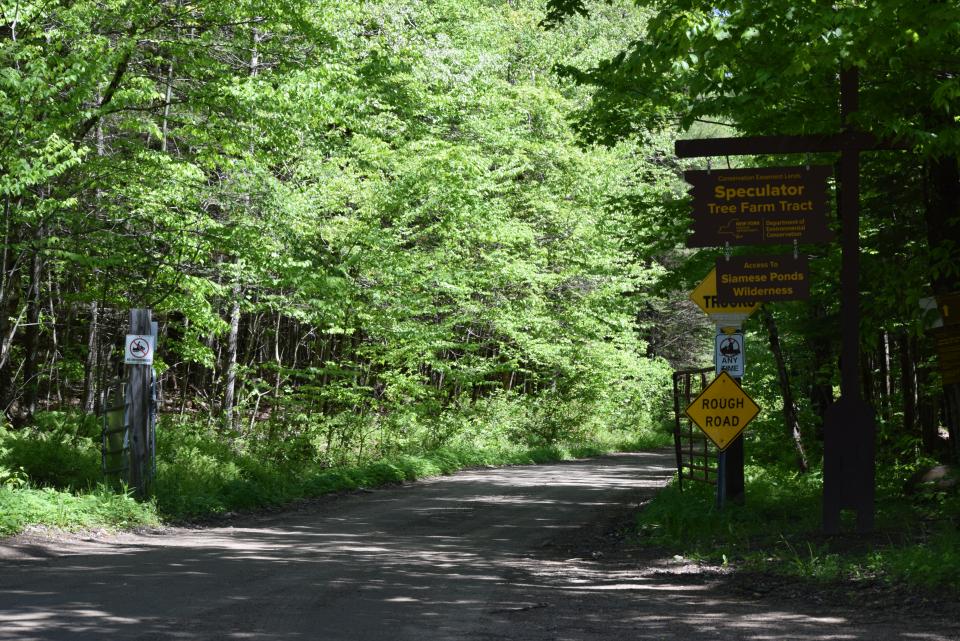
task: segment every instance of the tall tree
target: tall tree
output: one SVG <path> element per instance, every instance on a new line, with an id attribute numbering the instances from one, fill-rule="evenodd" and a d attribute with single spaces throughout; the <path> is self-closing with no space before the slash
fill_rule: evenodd
<path id="1" fill-rule="evenodd" d="M 594 101 L 579 114 L 578 129 L 587 139 L 605 142 L 637 137 L 675 125 L 686 131 L 708 121 L 730 126 L 729 135 L 834 133 L 840 129 L 837 106 L 839 70 L 854 65 L 861 71 L 862 95 L 856 126 L 880 137 L 897 138 L 912 147 L 910 154 L 887 154 L 865 164 L 864 224 L 861 228 L 866 254 L 879 258 L 864 266 L 867 274 L 879 269 L 881 256 L 891 277 L 871 282 L 866 314 L 873 323 L 890 322 L 889 309 L 895 307 L 894 325 L 907 326 L 915 333 L 922 328 L 918 299 L 931 293 L 940 295 L 960 289 L 960 211 L 958 169 L 960 134 L 955 120 L 960 109 L 960 8 L 955 3 L 888 0 L 866 3 L 797 3 L 775 0 L 745 3 L 691 0 L 684 2 L 641 1 L 636 4 L 652 12 L 645 35 L 608 60 L 590 68 L 566 68 L 568 75 L 596 90 Z M 580 0 L 550 0 L 550 19 L 588 10 Z M 873 343 L 881 327 L 874 323 L 863 336 Z M 957 386 L 944 386 L 947 400 L 956 398 Z M 892 213 L 891 202 L 907 202 L 907 206 Z M 952 417 L 949 425 L 956 436 L 960 427 Z M 890 261 L 907 268 L 890 270 Z"/>

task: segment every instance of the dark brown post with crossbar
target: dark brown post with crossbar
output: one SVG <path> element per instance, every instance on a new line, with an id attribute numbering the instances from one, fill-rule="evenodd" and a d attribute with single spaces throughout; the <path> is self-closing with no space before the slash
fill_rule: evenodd
<path id="1" fill-rule="evenodd" d="M 841 397 L 827 409 L 824 422 L 823 528 L 826 533 L 839 532 L 841 511 L 846 508 L 856 510 L 857 527 L 861 532 L 873 529 L 875 494 L 875 440 L 876 426 L 874 410 L 862 397 L 859 363 L 860 320 L 859 281 L 859 150 L 856 144 L 846 143 L 841 150 L 838 200 L 841 223 L 841 339 Z M 844 133 L 852 133 L 854 129 L 852 118 L 859 108 L 859 81 L 857 68 L 849 67 L 841 71 L 841 119 Z"/>
<path id="2" fill-rule="evenodd" d="M 856 130 L 852 118 L 859 106 L 858 69 L 846 66 L 840 73 L 841 133 L 832 135 L 800 136 L 764 136 L 691 140 L 678 140 L 675 145 L 677 157 L 686 157 L 831 152 L 841 152 L 838 203 L 842 224 L 841 245 L 842 252 L 841 275 L 841 397 L 828 408 L 825 418 L 823 528 L 828 534 L 840 530 L 840 514 L 843 509 L 856 510 L 858 530 L 867 531 L 873 528 L 875 493 L 875 418 L 873 408 L 863 399 L 860 387 L 859 354 L 859 155 L 860 151 L 902 149 L 906 147 L 896 141 L 885 141 Z"/>

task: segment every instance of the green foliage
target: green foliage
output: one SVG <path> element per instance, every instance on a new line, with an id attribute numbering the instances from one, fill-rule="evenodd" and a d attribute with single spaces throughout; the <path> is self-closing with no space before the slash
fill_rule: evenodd
<path id="1" fill-rule="evenodd" d="M 11 332 L 8 319 L 33 314 L 14 334 L 13 357 L 0 362 L 0 402 L 28 420 L 42 388 L 69 405 L 115 370 L 118 353 L 88 354 L 89 345 L 116 346 L 122 339 L 122 317 L 129 306 L 150 306 L 164 329 L 156 359 L 166 387 L 182 394 L 180 415 L 205 412 L 226 428 L 222 444 L 242 435 L 242 454 L 272 462 L 302 460 L 333 466 L 465 441 L 504 398 L 513 415 L 498 436 L 502 441 L 546 448 L 612 430 L 630 431 L 657 419 L 668 386 L 666 362 L 650 358 L 635 321 L 651 271 L 628 254 L 618 202 L 628 195 L 642 149 L 580 147 L 567 119 L 571 110 L 588 102 L 588 94 L 552 73 L 559 60 L 592 63 L 616 51 L 641 30 L 642 17 L 623 2 L 600 9 L 599 19 L 575 21 L 546 33 L 540 27 L 543 2 L 350 2 L 175 5 L 81 0 L 63 6 L 24 1 L 4 7 L 4 15 L 16 15 L 16 36 L 0 41 L 0 120 L 10 134 L 0 146 L 6 231 L 0 329 Z M 226 456 L 198 440 L 183 461 Z M 223 478 L 260 478 L 255 464 L 240 463 Z M 18 385 L 15 361 L 34 373 L 28 385 Z M 36 445 L 53 457 L 55 437 L 43 437 Z M 39 318 L 39 300 L 50 301 L 49 317 Z M 22 276 L 24 264 L 37 265 L 37 278 Z"/>
<path id="2" fill-rule="evenodd" d="M 811 110 L 836 103 L 834 78 L 841 66 L 856 65 L 876 81 L 866 84 L 859 117 L 864 125 L 886 134 L 904 135 L 920 145 L 942 152 L 955 149 L 958 140 L 951 122 L 941 116 L 955 114 L 958 105 L 954 81 L 933 71 L 955 54 L 960 43 L 957 7 L 953 4 L 887 0 L 862 5 L 797 4 L 783 0 L 770 0 L 747 4 L 739 2 L 691 2 L 681 5 L 654 1 L 636 3 L 651 10 L 647 33 L 615 56 L 588 71 L 568 70 L 581 81 L 595 84 L 601 89 L 582 126 L 595 137 L 605 139 L 659 128 L 672 118 L 678 118 L 687 129 L 699 118 L 719 119 L 747 131 L 765 130 L 782 134 L 833 131 L 838 124 L 833 116 L 819 118 Z M 552 0 L 548 3 L 556 14 L 583 6 L 566 0 Z"/>
<path id="3" fill-rule="evenodd" d="M 117 492 L 102 485 L 86 492 L 77 494 L 50 488 L 13 487 L 0 482 L 0 535 L 16 534 L 29 525 L 42 524 L 70 530 L 99 527 L 126 529 L 138 526 L 157 525 L 159 521 L 154 504 L 137 501 L 129 494 Z"/>
<path id="4" fill-rule="evenodd" d="M 728 504 L 722 511 L 716 507 L 714 486 L 687 481 L 682 493 L 676 483 L 663 490 L 638 516 L 637 535 L 643 543 L 661 547 L 672 553 L 740 567 L 782 572 L 820 581 L 855 580 L 874 577 L 928 587 L 960 590 L 960 557 L 957 553 L 957 523 L 960 516 L 960 495 L 904 497 L 901 492 L 907 467 L 882 479 L 878 500 L 878 534 L 870 537 L 825 537 L 819 533 L 821 514 L 821 480 L 818 474 L 799 474 L 748 466 L 746 500 L 743 504 Z"/>
<path id="5" fill-rule="evenodd" d="M 217 431 L 196 423 L 170 423 L 158 432 L 158 474 L 153 490 L 159 513 L 171 518 L 197 517 L 260 506 L 282 504 L 298 498 L 412 480 L 438 474 L 448 474 L 467 466 L 542 463 L 565 458 L 596 455 L 604 452 L 666 445 L 669 433 L 650 424 L 637 429 L 595 431 L 545 445 L 533 446 L 514 437 L 516 432 L 530 433 L 530 427 L 521 427 L 525 420 L 539 420 L 524 411 L 524 399 L 496 396 L 474 404 L 462 412 L 449 412 L 440 419 L 456 426 L 409 426 L 405 447 L 388 450 L 363 450 L 348 460 L 338 456 L 340 438 L 337 421 L 301 417 L 299 421 L 258 426 L 262 431 L 228 443 Z M 359 431 L 374 432 L 384 428 L 372 422 Z M 449 438 L 437 439 L 437 431 L 450 430 Z"/>
<path id="6" fill-rule="evenodd" d="M 951 65 L 960 51 L 957 4 L 901 0 L 883 0 L 866 4 L 793 3 L 779 0 L 675 3 L 651 0 L 636 2 L 646 17 L 646 31 L 604 61 L 563 66 L 563 73 L 594 95 L 576 114 L 576 128 L 584 139 L 611 145 L 634 139 L 648 145 L 660 136 L 694 138 L 760 135 L 836 133 L 842 125 L 837 109 L 840 69 L 854 67 L 859 69 L 861 93 L 855 125 L 861 129 L 906 144 L 910 152 L 871 152 L 861 155 L 860 221 L 863 372 L 875 375 L 866 394 L 881 409 L 880 452 L 892 459 L 906 458 L 919 442 L 910 399 L 917 395 L 926 406 L 924 449 L 936 449 L 941 387 L 935 371 L 932 341 L 924 336 L 931 319 L 921 310 L 920 299 L 957 290 L 960 240 L 955 196 L 960 145 L 956 118 L 960 107 L 953 77 L 935 71 Z M 807 435 L 814 433 L 838 382 L 836 362 L 839 349 L 839 248 L 835 245 L 800 247 L 811 259 L 813 289 L 809 302 L 771 305 L 780 328 L 791 376 Z M 661 179 L 687 168 L 666 150 L 662 161 L 645 175 L 661 177 L 622 200 L 638 226 L 632 247 L 638 255 L 669 267 L 658 280 L 663 289 L 702 275 L 719 251 L 678 251 L 686 236 L 688 203 L 683 186 Z M 877 384 L 883 367 L 896 380 L 890 360 L 892 347 L 914 362 L 901 374 L 908 380 L 917 368 L 920 393 Z M 553 23 L 594 10 L 590 4 L 574 0 L 549 0 L 547 9 Z M 777 379 L 768 367 L 755 378 L 752 361 L 747 383 L 768 399 Z M 797 155 L 745 159 L 743 165 L 801 164 Z M 837 155 L 809 154 L 805 162 L 833 164 Z M 754 430 L 772 433 L 775 417 L 768 411 L 765 421 Z M 775 455 L 774 442 L 762 434 L 758 445 Z M 943 418 L 954 433 L 959 429 L 955 419 Z M 761 350 L 759 360 L 770 363 Z"/>
<path id="7" fill-rule="evenodd" d="M 960 539 L 955 521 L 952 525 L 945 525 L 934 532 L 925 540 L 914 545 L 894 548 L 875 553 L 868 557 L 866 564 L 870 570 L 887 575 L 894 580 L 899 580 L 931 588 L 950 587 L 960 592 L 960 582 L 957 577 L 960 570 Z"/>
<path id="8" fill-rule="evenodd" d="M 79 418 L 53 414 L 44 420 L 61 434 L 49 446 L 25 447 L 28 438 L 44 443 L 54 432 L 35 431 L 0 432 L 0 533 L 13 534 L 30 524 L 45 524 L 70 529 L 89 527 L 127 527 L 159 523 L 158 518 L 178 520 L 203 518 L 235 511 L 277 505 L 334 492 L 374 487 L 454 472 L 471 466 L 544 463 L 566 458 L 597 455 L 610 451 L 665 445 L 668 433 L 648 427 L 630 431 L 609 431 L 563 443 L 531 448 L 511 442 L 509 435 L 522 415 L 517 397 L 487 400 L 486 408 L 450 417 L 466 424 L 445 445 L 431 448 L 410 447 L 406 451 L 387 454 L 372 451 L 348 461 L 331 462 L 325 423 L 301 422 L 284 433 L 255 433 L 229 442 L 218 431 L 200 423 L 164 421 L 158 434 L 158 472 L 151 501 L 139 503 L 128 494 L 99 484 L 99 455 L 86 437 L 70 439 L 61 436 L 77 426 Z M 87 459 L 93 451 L 97 468 L 80 473 L 66 462 Z M 279 431 L 279 425 L 262 427 Z"/>
<path id="9" fill-rule="evenodd" d="M 97 423 L 93 418 L 56 412 L 37 414 L 37 424 L 32 428 L 15 431 L 0 429 L 0 469 L 18 470 L 18 475 L 28 478 L 31 484 L 44 487 L 79 490 L 91 488 L 101 481 L 100 441 L 90 435 Z"/>
<path id="10" fill-rule="evenodd" d="M 768 469 L 747 466 L 747 502 L 743 505 L 733 504 L 721 510 L 716 507 L 715 486 L 687 481 L 682 492 L 676 483 L 663 490 L 640 514 L 639 531 L 645 541 L 687 554 L 719 561 L 724 555 L 729 559 L 751 552 L 777 538 L 781 532 L 814 531 L 819 523 L 819 481 L 813 474 L 803 475 L 772 472 Z"/>

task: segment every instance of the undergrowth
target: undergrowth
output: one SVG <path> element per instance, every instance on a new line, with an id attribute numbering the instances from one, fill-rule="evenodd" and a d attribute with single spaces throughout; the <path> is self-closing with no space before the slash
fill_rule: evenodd
<path id="1" fill-rule="evenodd" d="M 344 465 L 329 466 L 312 460 L 279 462 L 263 456 L 227 447 L 212 434 L 199 431 L 188 425 L 169 430 L 159 442 L 160 460 L 154 492 L 160 514 L 169 519 L 192 518 L 229 511 L 281 504 L 300 498 L 318 496 L 332 492 L 373 487 L 451 473 L 472 466 L 545 463 L 565 459 L 599 455 L 606 452 L 636 449 L 662 443 L 663 437 L 654 435 L 630 439 L 602 435 L 584 443 L 531 447 L 500 442 L 490 445 L 474 443 L 455 443 L 433 449 L 398 453 Z"/>
<path id="2" fill-rule="evenodd" d="M 124 529 L 140 526 L 152 526 L 160 523 L 154 502 L 138 502 L 130 494 L 101 485 L 90 490 L 76 493 L 47 487 L 39 488 L 24 486 L 16 487 L 0 485 L 0 535 L 16 534 L 29 525 L 39 524 L 71 530 L 86 528 L 99 528 Z"/>
<path id="3" fill-rule="evenodd" d="M 270 441 L 254 438 L 261 433 L 225 435 L 223 430 L 197 422 L 164 420 L 158 430 L 157 475 L 148 501 L 137 501 L 122 486 L 104 483 L 100 470 L 98 426 L 94 422 L 72 415 L 51 413 L 36 425 L 16 431 L 0 429 L 0 534 L 15 534 L 33 523 L 71 529 L 100 527 L 121 528 L 201 519 L 220 514 L 283 504 L 328 493 L 374 487 L 456 472 L 466 467 L 541 463 L 665 445 L 666 434 L 649 428 L 630 434 L 598 431 L 575 442 L 533 445 L 499 437 L 461 439 L 434 446 L 411 443 L 386 453 L 368 447 L 365 455 L 331 461 L 322 448 L 323 439 L 274 438 Z"/>
<path id="4" fill-rule="evenodd" d="M 821 533 L 822 481 L 818 473 L 798 474 L 775 469 L 748 466 L 746 472 L 746 501 L 742 504 L 730 503 L 722 509 L 717 509 L 714 486 L 686 481 L 682 493 L 676 481 L 653 499 L 638 516 L 637 537 L 643 542 L 689 558 L 759 570 L 786 573 L 817 582 L 874 578 L 960 592 L 960 495 L 923 491 L 911 496 L 904 495 L 902 477 L 884 478 L 878 484 L 876 529 L 868 535 L 855 534 L 853 514 L 844 514 L 845 535 L 827 536 Z"/>

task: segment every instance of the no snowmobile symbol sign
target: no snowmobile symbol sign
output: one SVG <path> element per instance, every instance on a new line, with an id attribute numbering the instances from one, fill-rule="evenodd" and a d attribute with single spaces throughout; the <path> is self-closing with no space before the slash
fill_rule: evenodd
<path id="1" fill-rule="evenodd" d="M 718 333 L 716 337 L 715 351 L 716 375 L 725 372 L 733 378 L 742 378 L 744 374 L 744 336 L 740 333 Z"/>
<path id="2" fill-rule="evenodd" d="M 153 356 L 155 348 L 155 337 L 151 335 L 141 335 L 127 334 L 125 342 L 125 364 L 136 365 L 151 365 L 153 362 Z"/>

